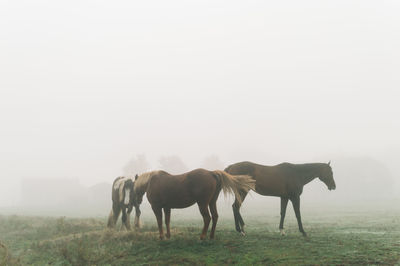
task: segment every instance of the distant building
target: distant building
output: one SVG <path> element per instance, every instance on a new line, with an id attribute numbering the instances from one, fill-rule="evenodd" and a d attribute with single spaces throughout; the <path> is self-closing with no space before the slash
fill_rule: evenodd
<path id="1" fill-rule="evenodd" d="M 112 203 L 111 198 L 111 184 L 103 182 L 104 183 L 99 183 L 95 185 L 88 188 L 88 203 L 92 206 L 106 206 L 107 208 L 111 208 Z"/>
<path id="2" fill-rule="evenodd" d="M 22 200 L 22 204 L 26 206 L 38 206 L 42 207 L 60 205 L 82 204 L 82 202 L 87 202 L 87 195 L 86 188 L 81 185 L 77 179 L 56 179 L 34 178 L 26 178 L 22 180 L 21 189 L 22 194 L 21 196 Z"/>
<path id="3" fill-rule="evenodd" d="M 80 184 L 78 179 L 67 179 L 69 178 L 59 179 L 27 178 L 22 181 L 21 187 L 22 197 L 21 207 L 28 210 L 32 213 L 45 213 L 51 215 L 82 215 L 87 216 L 100 215 L 98 216 L 108 215 L 112 205 L 111 194 L 111 184 L 107 183 L 100 183 L 90 187 L 87 187 Z"/>

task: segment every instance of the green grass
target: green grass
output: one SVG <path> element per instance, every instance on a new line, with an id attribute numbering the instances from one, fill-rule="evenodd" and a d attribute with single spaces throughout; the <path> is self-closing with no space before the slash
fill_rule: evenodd
<path id="1" fill-rule="evenodd" d="M 279 220 L 279 216 L 245 216 L 247 236 L 243 237 L 234 231 L 232 217 L 228 216 L 221 217 L 217 227 L 216 240 L 199 241 L 199 236 L 202 224 L 200 216 L 187 219 L 174 220 L 174 212 L 172 212 L 172 239 L 162 241 L 158 240 L 158 233 L 154 216 L 144 217 L 144 227 L 139 230 L 130 232 L 105 230 L 105 218 L 75 219 L 65 218 L 10 216 L 0 216 L 0 242 L 5 246 L 0 246 L 0 263 L 12 265 L 106 265 L 158 265 L 162 264 L 175 265 L 225 265 L 229 264 L 250 265 L 374 265 L 394 265 L 400 261 L 400 212 L 377 212 L 372 213 L 350 212 L 323 214 L 316 212 L 303 215 L 303 223 L 309 237 L 304 239 L 298 231 L 294 217 L 289 215 L 285 224 L 287 235 L 283 237 L 279 235 L 277 228 Z"/>

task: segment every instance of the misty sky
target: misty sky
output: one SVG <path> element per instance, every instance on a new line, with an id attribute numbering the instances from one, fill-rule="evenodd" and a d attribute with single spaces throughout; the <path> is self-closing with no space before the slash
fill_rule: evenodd
<path id="1" fill-rule="evenodd" d="M 22 178 L 78 178 L 87 185 L 112 180 L 122 173 L 122 168 L 133 155 L 145 153 L 154 168 L 161 155 L 178 155 L 191 168 L 199 167 L 205 156 L 217 154 L 225 164 L 248 159 L 269 165 L 283 161 L 306 162 L 339 154 L 372 156 L 390 150 L 400 150 L 400 1 L 269 1 L 136 1 L 39 1 L 0 1 L 0 201 L 3 205 L 14 201 L 12 196 Z"/>

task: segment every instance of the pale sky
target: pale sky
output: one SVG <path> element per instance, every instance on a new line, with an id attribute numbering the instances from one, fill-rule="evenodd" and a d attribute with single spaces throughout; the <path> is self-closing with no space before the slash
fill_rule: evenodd
<path id="1" fill-rule="evenodd" d="M 13 196 L 22 178 L 78 178 L 86 185 L 113 180 L 132 156 L 144 153 L 155 168 L 161 155 L 178 155 L 191 168 L 198 168 L 205 156 L 216 154 L 227 164 L 243 160 L 251 160 L 265 164 L 274 164 L 282 161 L 307 162 L 334 154 L 375 156 L 388 150 L 400 151 L 400 2 L 396 1 L 207 1 L 53 1 L 0 1 L 0 205 L 16 202 Z"/>

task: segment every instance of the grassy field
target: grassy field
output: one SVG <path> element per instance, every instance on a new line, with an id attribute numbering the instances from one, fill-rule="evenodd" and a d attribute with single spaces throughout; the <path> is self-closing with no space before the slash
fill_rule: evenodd
<path id="1" fill-rule="evenodd" d="M 54 217 L 0 216 L 0 265 L 133 265 L 163 264 L 176 265 L 188 264 L 205 265 L 224 265 L 228 264 L 251 265 L 347 265 L 351 264 L 364 265 L 372 265 L 376 264 L 391 265 L 399 264 L 400 256 L 400 212 L 377 211 L 373 212 L 352 211 L 324 214 L 319 212 L 307 213 L 303 217 L 305 229 L 309 233 L 309 238 L 303 238 L 297 229 L 297 225 L 293 215 L 289 215 L 285 226 L 287 235 L 283 237 L 278 234 L 277 228 L 279 217 L 270 215 L 245 217 L 247 224 L 247 234 L 244 238 L 233 230 L 233 219 L 229 216 L 222 216 L 217 227 L 216 239 L 203 241 L 198 240 L 202 223 L 199 215 L 186 219 L 172 214 L 172 236 L 170 240 L 159 241 L 155 220 L 150 214 L 144 217 L 144 227 L 138 230 L 130 232 L 105 230 L 105 218 L 74 218 Z"/>

